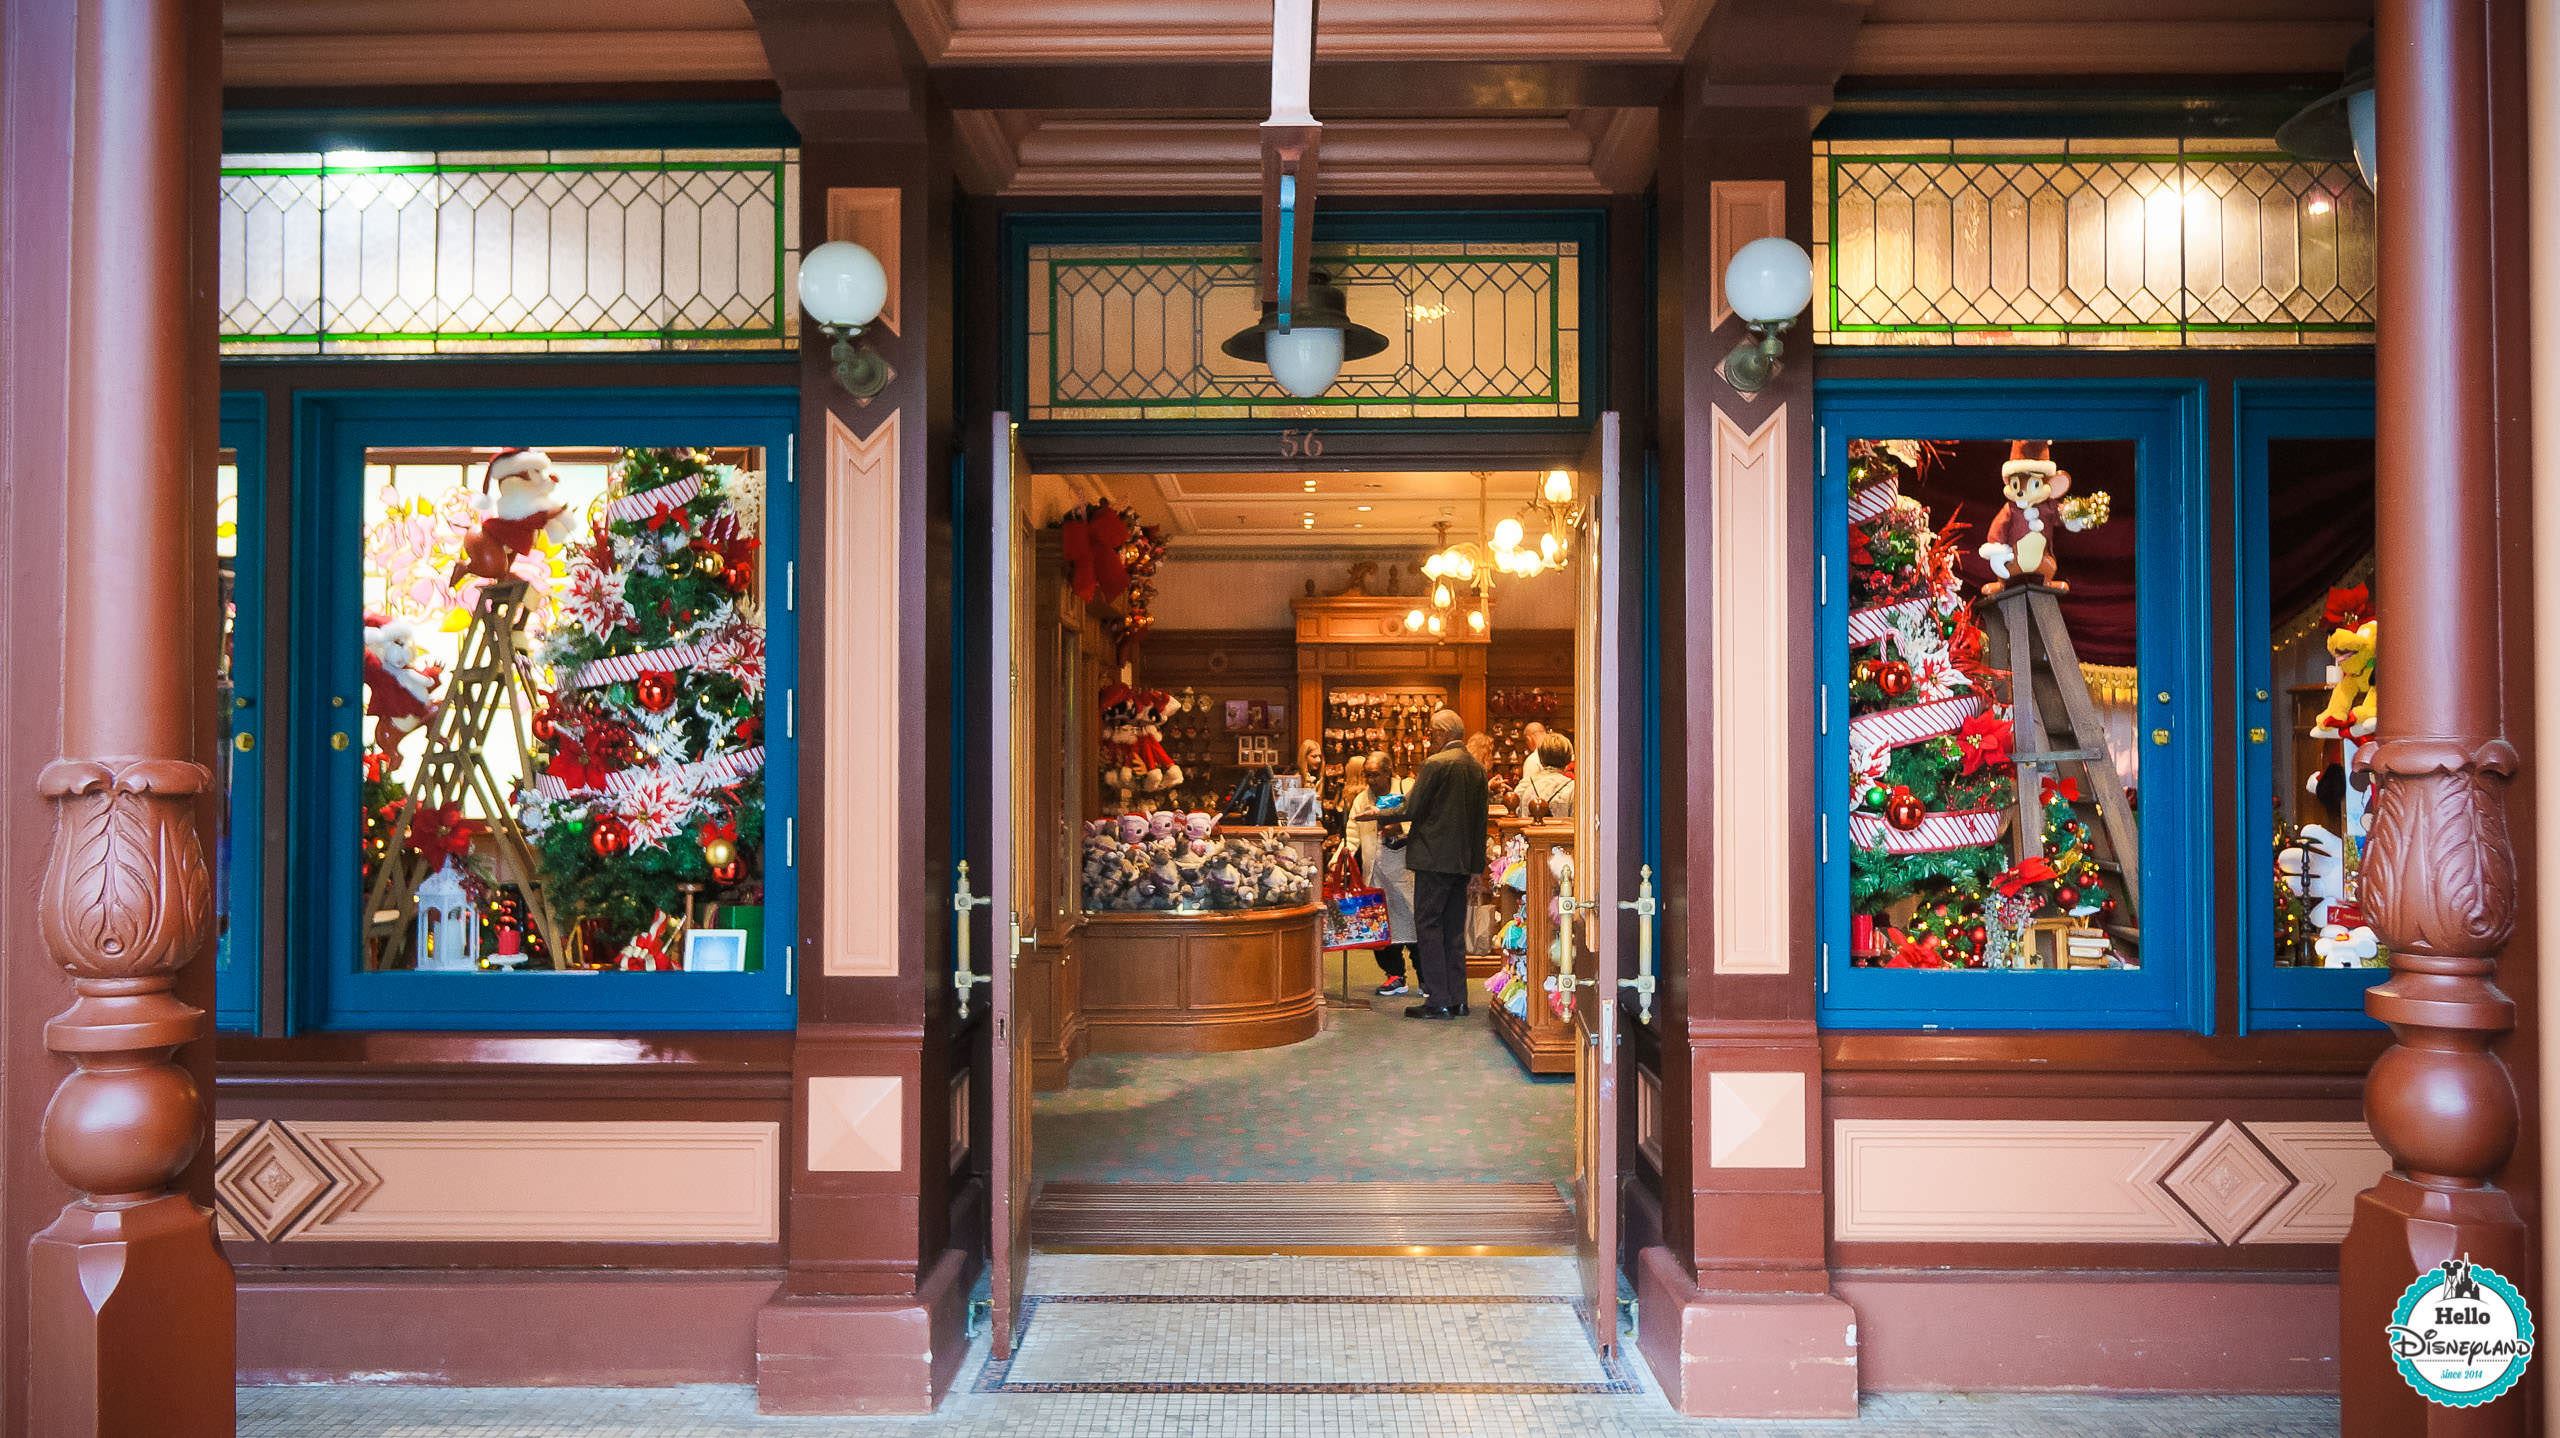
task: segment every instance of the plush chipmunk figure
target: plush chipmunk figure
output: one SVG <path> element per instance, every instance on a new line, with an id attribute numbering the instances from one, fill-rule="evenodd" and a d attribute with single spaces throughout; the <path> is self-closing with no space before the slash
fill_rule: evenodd
<path id="1" fill-rule="evenodd" d="M 2324 608 L 2323 622 L 2332 628 L 2326 643 L 2335 676 L 2330 700 L 2308 733 L 2313 738 L 2362 738 L 2373 733 L 2378 722 L 2378 693 L 2374 680 L 2378 633 L 2370 605 L 2369 586 L 2333 589 Z"/>
<path id="2" fill-rule="evenodd" d="M 2082 498 L 2066 500 L 2073 479 L 2050 458 L 2050 441 L 2015 440 L 2002 470 L 2002 488 L 2006 501 L 1986 531 L 1986 541 L 1978 550 L 1997 578 L 1980 590 L 1985 595 L 2000 593 L 2010 582 L 2039 583 L 2066 593 L 2069 586 L 2057 580 L 2052 538 L 2058 530 L 2084 531 L 2104 524 L 2109 516 L 2109 499 L 2103 490 Z"/>

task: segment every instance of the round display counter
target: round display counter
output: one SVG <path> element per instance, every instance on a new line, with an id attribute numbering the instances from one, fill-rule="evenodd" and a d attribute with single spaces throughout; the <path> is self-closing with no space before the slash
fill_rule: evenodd
<path id="1" fill-rule="evenodd" d="M 1156 912 L 1089 913 L 1078 938 L 1081 1005 L 1091 1052 L 1153 1053 L 1222 1052 L 1285 1046 L 1313 1037 L 1319 1030 L 1323 972 L 1319 942 L 1320 906 L 1312 903 L 1285 908 L 1196 913 Z"/>

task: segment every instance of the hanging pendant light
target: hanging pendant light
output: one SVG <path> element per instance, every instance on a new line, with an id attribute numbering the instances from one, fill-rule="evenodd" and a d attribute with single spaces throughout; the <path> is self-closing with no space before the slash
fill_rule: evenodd
<path id="1" fill-rule="evenodd" d="M 1265 303 L 1257 323 L 1229 337 L 1221 346 L 1222 352 L 1237 359 L 1265 365 L 1284 390 L 1296 398 L 1311 399 L 1322 395 L 1335 380 L 1343 363 L 1376 355 L 1388 347 L 1385 335 L 1352 321 L 1347 312 L 1347 296 L 1326 271 L 1310 269 L 1306 293 L 1298 298 L 1284 324 L 1278 302 Z"/>

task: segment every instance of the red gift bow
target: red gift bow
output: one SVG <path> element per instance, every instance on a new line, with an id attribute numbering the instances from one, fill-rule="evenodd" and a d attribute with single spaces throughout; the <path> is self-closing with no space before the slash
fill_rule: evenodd
<path id="1" fill-rule="evenodd" d="M 2057 798 L 2069 802 L 2078 802 L 2082 796 L 2079 781 L 2076 777 L 2053 776 L 2044 781 L 2044 798 L 2049 801 Z"/>
<path id="2" fill-rule="evenodd" d="M 1933 936 L 1915 940 L 1898 930 L 1887 930 L 1888 938 L 1896 943 L 1895 953 L 1882 966 L 1890 968 L 1942 969 L 1953 966 L 1938 952 L 1938 940 Z"/>
<path id="3" fill-rule="evenodd" d="M 1971 774 L 1983 769 L 2000 767 L 2010 762 L 2013 724 L 1988 713 L 1979 713 L 1965 721 L 1955 736 L 1963 760 L 1961 773 Z"/>
<path id="4" fill-rule="evenodd" d="M 2040 855 L 2024 859 L 1993 879 L 1993 886 L 2005 897 L 2015 898 L 2024 888 L 2054 880 L 2060 873 L 2049 860 Z"/>
<path id="5" fill-rule="evenodd" d="M 432 860 L 458 859 L 467 854 L 475 838 L 486 827 L 481 821 L 463 818 L 458 805 L 447 805 L 439 808 L 422 807 L 412 816 L 407 839 L 409 848 Z"/>
<path id="6" fill-rule="evenodd" d="M 725 840 L 734 844 L 739 836 L 734 819 L 706 821 L 697 832 L 699 841 L 706 844 L 716 840 Z"/>

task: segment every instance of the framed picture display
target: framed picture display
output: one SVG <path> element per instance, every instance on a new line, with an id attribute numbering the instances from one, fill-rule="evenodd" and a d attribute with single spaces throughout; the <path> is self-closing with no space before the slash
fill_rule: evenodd
<path id="1" fill-rule="evenodd" d="M 696 929 L 687 931 L 684 948 L 684 971 L 689 972 L 744 972 L 749 931 L 742 929 Z"/>

